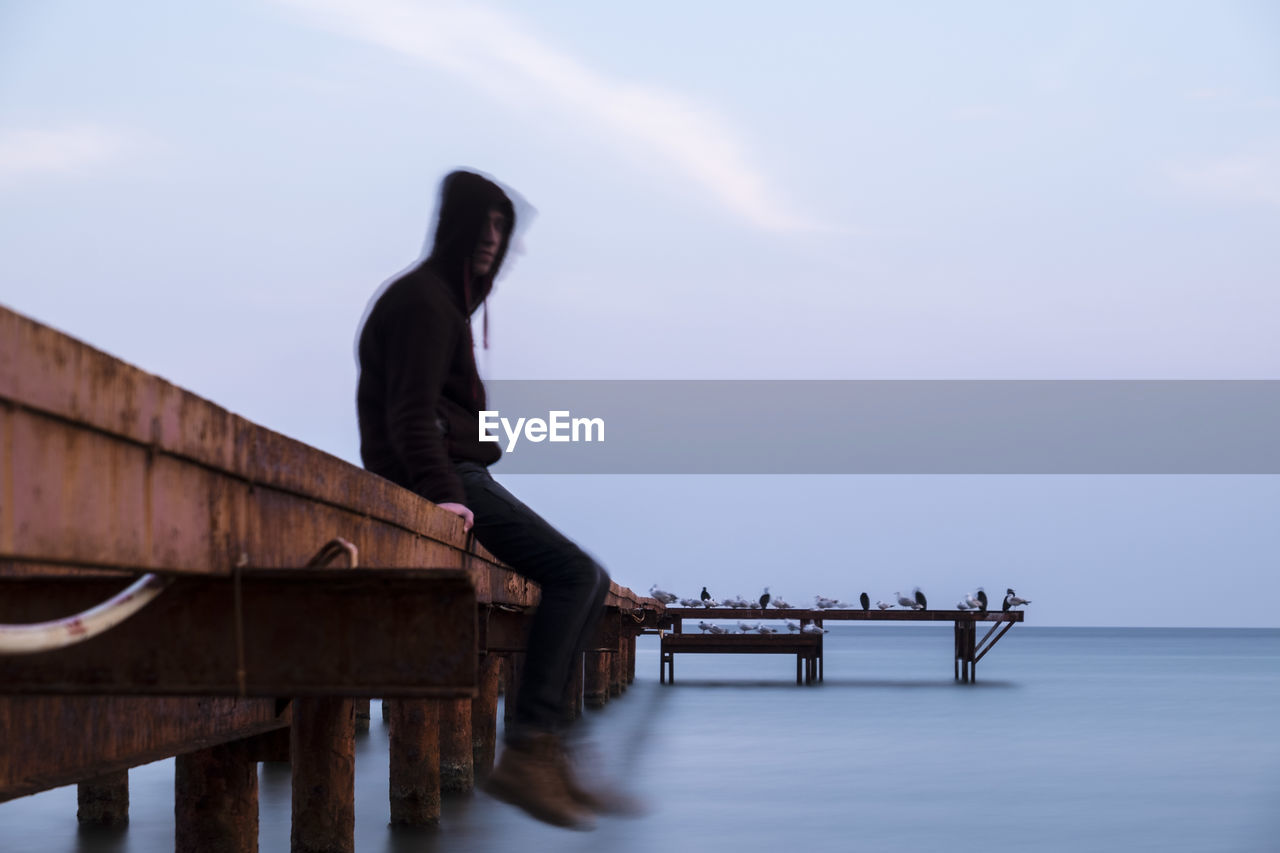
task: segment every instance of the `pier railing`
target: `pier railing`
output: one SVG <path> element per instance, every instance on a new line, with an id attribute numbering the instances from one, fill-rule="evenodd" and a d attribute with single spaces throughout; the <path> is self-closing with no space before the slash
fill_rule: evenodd
<path id="1" fill-rule="evenodd" d="M 537 604 L 538 590 L 464 535 L 460 518 L 350 464 L 236 416 L 206 400 L 0 306 L 0 624 L 44 624 L 38 644 L 0 637 L 0 738 L 8 753 L 0 768 L 0 801 L 79 781 L 83 820 L 119 820 L 121 773 L 133 766 L 176 754 L 177 849 L 256 850 L 256 761 L 287 757 L 292 762 L 294 851 L 353 849 L 353 733 L 357 699 L 382 696 L 391 726 L 392 822 L 430 823 L 438 818 L 440 789 L 467 789 L 493 761 L 499 679 L 505 672 L 508 708 L 518 679 L 526 615 Z M 659 624 L 661 604 L 614 584 L 598 637 L 583 663 L 576 706 L 605 703 L 634 678 L 634 636 Z M 94 637 L 85 619 L 68 618 L 110 599 L 144 573 L 154 576 L 158 594 L 117 625 Z"/>

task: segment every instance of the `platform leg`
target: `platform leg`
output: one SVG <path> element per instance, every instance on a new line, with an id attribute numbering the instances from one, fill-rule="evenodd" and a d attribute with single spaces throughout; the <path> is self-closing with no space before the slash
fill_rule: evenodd
<path id="1" fill-rule="evenodd" d="M 441 787 L 443 792 L 458 793 L 470 792 L 474 786 L 473 752 L 471 722 L 471 698 L 442 700 L 440 712 L 440 751 Z"/>
<path id="2" fill-rule="evenodd" d="M 500 659 L 497 654 L 489 653 L 480 656 L 478 664 L 478 693 L 471 703 L 472 763 L 474 778 L 478 781 L 487 777 L 494 764 L 497 730 L 497 704 L 500 679 Z"/>
<path id="3" fill-rule="evenodd" d="M 175 852 L 184 853 L 255 853 L 258 849 L 259 815 L 257 763 L 253 745 L 244 739 L 177 756 L 175 760 Z"/>
<path id="4" fill-rule="evenodd" d="M 440 699 L 384 699 L 384 707 L 388 708 L 389 737 L 389 794 L 390 820 L 392 824 L 412 826 L 433 826 L 439 823 L 441 804 L 439 729 Z"/>
<path id="5" fill-rule="evenodd" d="M 118 827 L 126 826 L 129 821 L 129 802 L 128 769 L 114 773 L 108 774 L 80 782 L 77 787 L 77 798 L 78 802 L 77 819 L 81 826 Z"/>
<path id="6" fill-rule="evenodd" d="M 295 853 L 354 853 L 354 703 L 348 698 L 301 698 L 294 699 L 290 749 L 292 766 L 292 811 L 291 850 Z"/>

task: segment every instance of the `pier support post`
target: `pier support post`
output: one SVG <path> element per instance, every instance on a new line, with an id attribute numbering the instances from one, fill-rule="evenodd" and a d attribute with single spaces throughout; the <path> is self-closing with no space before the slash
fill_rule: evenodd
<path id="1" fill-rule="evenodd" d="M 520 678 L 522 673 L 523 655 L 517 652 L 512 652 L 505 655 L 502 668 L 503 672 L 504 712 L 504 726 L 510 728 L 514 721 Z"/>
<path id="2" fill-rule="evenodd" d="M 609 681 L 609 694 L 611 698 L 621 695 L 624 667 L 623 656 L 621 646 L 621 637 L 613 645 L 610 656 Z"/>
<path id="3" fill-rule="evenodd" d="M 356 732 L 369 732 L 371 723 L 371 700 L 367 698 L 354 700 L 354 723 Z"/>
<path id="4" fill-rule="evenodd" d="M 350 698 L 299 698 L 294 700 L 290 747 L 292 766 L 292 812 L 291 853 L 354 853 L 354 704 Z"/>
<path id="5" fill-rule="evenodd" d="M 584 661 L 584 653 L 575 653 L 571 666 L 566 705 L 566 722 L 571 723 L 582 716 L 584 681 L 583 677 Z"/>
<path id="6" fill-rule="evenodd" d="M 390 766 L 389 791 L 390 819 L 391 824 L 411 826 L 433 826 L 439 823 L 441 804 L 439 720 L 440 701 L 436 700 L 412 699 L 384 699 L 390 732 L 389 737 Z"/>
<path id="7" fill-rule="evenodd" d="M 480 656 L 478 664 L 478 694 L 471 702 L 472 763 L 474 779 L 480 781 L 487 777 L 494 764 L 497 727 L 497 703 L 500 680 L 500 656 L 494 653 L 487 653 Z"/>
<path id="8" fill-rule="evenodd" d="M 441 700 L 440 721 L 440 770 L 442 791 L 454 793 L 470 792 L 474 785 L 473 752 L 471 718 L 471 698 Z"/>
<path id="9" fill-rule="evenodd" d="M 78 806 L 77 813 L 78 823 L 83 826 L 114 827 L 123 827 L 129 823 L 129 810 L 128 770 L 124 770 L 80 782 L 77 787 Z"/>
<path id="10" fill-rule="evenodd" d="M 249 738 L 231 742 L 177 756 L 175 760 L 175 853 L 256 853 L 258 849 L 259 814 L 256 748 Z"/>
<path id="11" fill-rule="evenodd" d="M 584 703 L 587 707 L 602 708 L 609 701 L 613 654 L 608 649 L 594 649 L 586 652 Z"/>
<path id="12" fill-rule="evenodd" d="M 627 684 L 634 683 L 636 670 L 636 656 L 637 634 L 629 634 L 627 640 L 628 644 L 627 657 Z"/>

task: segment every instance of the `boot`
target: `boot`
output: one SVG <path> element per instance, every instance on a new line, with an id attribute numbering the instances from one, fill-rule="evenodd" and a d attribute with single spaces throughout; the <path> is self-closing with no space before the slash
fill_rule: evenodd
<path id="1" fill-rule="evenodd" d="M 573 769 L 574 762 L 572 752 L 561 744 L 557 755 L 556 768 L 564 788 L 572 801 L 579 807 L 598 814 L 624 816 L 638 816 L 643 814 L 645 810 L 641 801 L 619 790 L 597 778 L 592 780 L 590 787 L 583 784 Z"/>
<path id="2" fill-rule="evenodd" d="M 560 766 L 563 753 L 556 735 L 541 733 L 507 745 L 494 769 L 482 786 L 484 791 L 500 801 L 516 806 L 538 820 L 557 826 L 578 829 L 591 829 L 594 823 L 589 813 L 578 806 L 566 789 Z"/>

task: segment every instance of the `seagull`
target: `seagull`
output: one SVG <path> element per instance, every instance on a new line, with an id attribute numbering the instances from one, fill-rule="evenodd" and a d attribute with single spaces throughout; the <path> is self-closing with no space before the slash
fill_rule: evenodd
<path id="1" fill-rule="evenodd" d="M 718 602 L 711 598 L 707 598 L 702 601 L 702 605 L 706 608 L 714 608 L 719 606 Z"/>
<path id="2" fill-rule="evenodd" d="M 655 584 L 650 591 L 651 596 L 664 605 L 668 605 L 676 601 L 678 597 L 673 594 L 657 588 Z"/>
<path id="3" fill-rule="evenodd" d="M 1025 605 L 1032 602 L 1017 596 L 1012 588 L 1008 588 L 1004 601 L 1003 610 L 1007 611 L 1012 608 Z"/>
<path id="4" fill-rule="evenodd" d="M 769 588 L 766 586 L 763 593 L 759 599 L 759 605 L 762 610 L 767 609 L 769 603 L 771 599 L 769 592 Z"/>
<path id="5" fill-rule="evenodd" d="M 695 599 L 682 598 L 680 601 L 680 605 L 685 608 L 703 607 L 701 600 Z"/>
<path id="6" fill-rule="evenodd" d="M 870 600 L 868 595 L 866 592 L 862 592 L 860 596 L 860 603 L 863 610 L 866 611 L 870 609 Z"/>
<path id="7" fill-rule="evenodd" d="M 791 620 L 784 620 L 787 628 L 790 632 L 797 632 L 800 630 L 800 626 L 795 621 Z"/>
<path id="8" fill-rule="evenodd" d="M 805 626 L 801 630 L 802 633 L 811 634 L 824 634 L 830 632 L 817 624 L 810 624 Z"/>
<path id="9" fill-rule="evenodd" d="M 793 607 L 789 603 L 784 600 L 780 599 L 773 599 L 772 604 L 776 609 L 790 609 Z"/>
<path id="10" fill-rule="evenodd" d="M 701 591 L 700 597 L 702 601 L 710 601 L 712 598 L 707 589 L 704 585 Z"/>
<path id="11" fill-rule="evenodd" d="M 767 635 L 777 633 L 777 629 L 766 625 L 761 625 L 758 630 L 761 635 Z"/>
<path id="12" fill-rule="evenodd" d="M 839 604 L 836 600 L 823 597 L 819 595 L 820 596 L 815 596 L 815 604 L 817 609 L 830 609 L 834 608 Z"/>
<path id="13" fill-rule="evenodd" d="M 967 594 L 964 600 L 966 607 L 961 609 L 985 610 L 985 603 L 981 597 L 976 597 L 971 594 Z"/>
<path id="14" fill-rule="evenodd" d="M 894 595 L 899 605 L 915 610 L 920 609 L 919 603 L 913 598 L 909 598 L 903 595 L 899 592 L 895 591 Z"/>
<path id="15" fill-rule="evenodd" d="M 752 632 L 758 630 L 760 626 L 760 622 L 752 623 L 748 623 L 743 621 L 739 621 L 738 625 L 741 632 L 746 633 Z"/>
<path id="16" fill-rule="evenodd" d="M 916 601 L 920 606 L 921 609 L 927 609 L 927 600 L 923 592 L 917 586 L 914 590 L 914 596 Z"/>
<path id="17" fill-rule="evenodd" d="M 715 634 L 726 634 L 730 632 L 726 629 L 717 625 L 711 625 L 708 629 L 710 633 Z"/>
<path id="18" fill-rule="evenodd" d="M 980 607 L 981 611 L 986 612 L 988 609 L 988 599 L 986 593 L 980 585 L 977 590 L 977 598 L 980 603 Z"/>
<path id="19" fill-rule="evenodd" d="M 714 627 L 712 624 L 704 620 L 698 621 L 698 626 L 704 634 L 710 629 Z"/>
<path id="20" fill-rule="evenodd" d="M 882 600 L 877 600 L 876 605 L 881 611 L 886 610 L 891 608 L 895 605 L 889 603 Z"/>
<path id="21" fill-rule="evenodd" d="M 970 605 L 963 599 L 956 603 L 956 609 L 962 611 L 966 611 L 970 609 Z"/>

